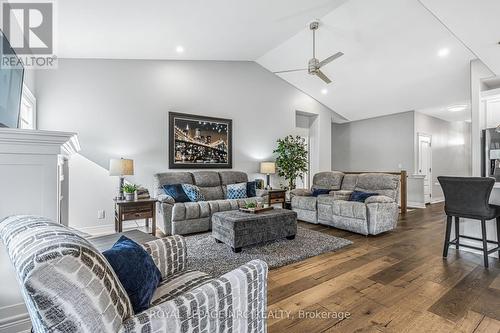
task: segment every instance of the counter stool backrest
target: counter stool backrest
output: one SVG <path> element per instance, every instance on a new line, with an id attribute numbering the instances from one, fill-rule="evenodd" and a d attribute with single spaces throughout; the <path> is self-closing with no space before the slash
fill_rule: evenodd
<path id="1" fill-rule="evenodd" d="M 495 182 L 494 178 L 476 177 L 449 177 L 441 176 L 437 178 L 441 185 L 445 198 L 445 211 L 448 216 L 455 216 L 476 219 L 483 219 L 491 214 L 491 209 L 489 205 L 489 198 Z"/>

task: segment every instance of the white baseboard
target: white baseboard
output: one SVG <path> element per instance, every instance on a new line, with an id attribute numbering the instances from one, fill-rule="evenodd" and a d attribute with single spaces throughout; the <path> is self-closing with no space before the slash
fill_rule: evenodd
<path id="1" fill-rule="evenodd" d="M 30 318 L 28 314 L 24 303 L 19 303 L 13 305 L 7 306 L 0 308 L 0 333 L 10 333 L 29 332 L 31 328 L 31 322 Z"/>
<path id="2" fill-rule="evenodd" d="M 407 202 L 407 206 L 408 208 L 412 208 L 425 209 L 426 207 L 424 203 L 414 202 Z"/>
<path id="3" fill-rule="evenodd" d="M 443 202 L 446 200 L 442 197 L 438 198 L 435 198 L 431 200 L 431 204 L 434 204 Z"/>

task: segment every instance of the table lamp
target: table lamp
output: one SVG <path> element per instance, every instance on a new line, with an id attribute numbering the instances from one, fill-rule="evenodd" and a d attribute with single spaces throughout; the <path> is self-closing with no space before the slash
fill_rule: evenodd
<path id="1" fill-rule="evenodd" d="M 121 158 L 122 159 L 110 159 L 109 166 L 109 176 L 119 176 L 119 191 L 118 196 L 115 198 L 122 201 L 124 198 L 123 194 L 124 176 L 130 175 L 134 175 L 134 164 L 133 160 L 129 159 L 125 159 Z"/>
<path id="2" fill-rule="evenodd" d="M 276 172 L 275 163 L 273 162 L 261 162 L 260 165 L 260 173 L 265 174 L 266 174 L 266 180 L 267 186 L 266 184 L 266 189 L 271 189 L 270 182 L 270 174 L 275 174 Z"/>

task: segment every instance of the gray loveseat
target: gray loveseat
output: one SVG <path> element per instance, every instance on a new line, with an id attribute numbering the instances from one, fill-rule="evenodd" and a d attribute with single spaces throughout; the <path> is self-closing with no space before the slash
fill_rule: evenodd
<path id="1" fill-rule="evenodd" d="M 291 207 L 298 215 L 298 219 L 312 223 L 318 223 L 366 235 L 370 234 L 375 235 L 387 231 L 395 229 L 399 217 L 398 198 L 400 183 L 399 176 L 388 174 L 375 173 L 353 174 L 346 174 L 332 170 L 331 172 L 322 172 L 314 175 L 312 188 L 330 190 L 329 194 L 324 194 L 313 198 L 311 190 L 295 190 L 291 192 Z M 363 203 L 348 200 L 352 191 L 374 192 L 380 195 L 370 197 Z"/>
<path id="2" fill-rule="evenodd" d="M 240 199 L 226 199 L 226 185 L 231 184 L 240 183 L 249 181 L 246 173 L 238 171 L 198 171 L 196 172 L 168 172 L 155 174 L 154 176 L 156 195 L 160 202 L 158 206 L 158 215 L 160 218 L 159 226 L 166 235 L 187 234 L 207 231 L 211 230 L 211 222 L 212 214 L 222 211 L 236 210 L 248 203 L 264 202 L 266 198 L 267 192 L 263 190 L 257 190 L 257 196 L 252 198 Z M 199 187 L 206 200 L 207 201 L 181 203 L 177 202 L 171 197 L 165 194 L 162 186 L 168 184 L 193 184 Z"/>

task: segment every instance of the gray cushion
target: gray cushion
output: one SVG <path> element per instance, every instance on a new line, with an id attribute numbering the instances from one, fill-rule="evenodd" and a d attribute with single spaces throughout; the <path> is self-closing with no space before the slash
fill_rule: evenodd
<path id="1" fill-rule="evenodd" d="M 313 188 L 321 189 L 338 190 L 341 188 L 342 178 L 343 180 L 344 175 L 342 172 L 334 171 L 329 171 L 327 172 L 320 172 L 314 175 L 313 180 Z"/>
<path id="2" fill-rule="evenodd" d="M 376 173 L 367 173 L 359 175 L 357 183 L 355 190 L 357 191 L 370 192 L 374 192 L 391 198 L 396 200 L 398 192 L 399 184 L 399 176 L 397 175 L 386 174 Z"/>
<path id="3" fill-rule="evenodd" d="M 239 183 L 248 182 L 248 177 L 246 173 L 245 172 L 235 171 L 220 171 L 219 174 L 222 186 L 223 185 L 225 185 Z"/>
<path id="4" fill-rule="evenodd" d="M 172 220 L 177 221 L 202 218 L 203 217 L 210 217 L 210 208 L 208 202 L 187 202 L 185 203 L 177 203 L 173 206 L 172 215 Z"/>
<path id="5" fill-rule="evenodd" d="M 290 195 L 301 196 L 312 196 L 312 191 L 308 189 L 295 189 L 290 191 Z"/>
<path id="6" fill-rule="evenodd" d="M 330 193 L 334 195 L 333 196 L 334 200 L 341 200 L 348 201 L 350 198 L 351 193 L 352 195 L 352 191 L 344 190 L 339 190 L 337 191 L 333 191 Z"/>
<path id="7" fill-rule="evenodd" d="M 220 180 L 219 173 L 214 171 L 197 171 L 192 173 L 194 181 L 194 184 L 200 187 L 210 187 L 221 186 L 221 182 Z"/>
<path id="8" fill-rule="evenodd" d="M 343 177 L 341 189 L 343 190 L 347 190 L 352 191 L 355 189 L 358 178 L 358 174 L 347 174 Z"/>
<path id="9" fill-rule="evenodd" d="M 369 197 L 365 200 L 365 204 L 376 203 L 388 203 L 395 202 L 394 199 L 386 196 L 380 195 L 376 196 L 373 196 Z"/>
<path id="10" fill-rule="evenodd" d="M 224 195 L 223 190 L 221 184 L 219 173 L 214 171 L 196 171 L 198 172 L 193 172 L 193 176 L 194 182 L 200 189 L 200 191 L 203 195 L 207 201 L 214 200 L 224 199 Z"/>
<path id="11" fill-rule="evenodd" d="M 216 213 L 217 212 L 233 210 L 239 209 L 239 205 L 238 200 L 234 199 L 228 199 L 224 200 L 217 200 L 209 201 L 210 210 L 212 214 Z"/>
<path id="12" fill-rule="evenodd" d="M 364 203 L 349 201 L 343 201 L 335 200 L 332 205 L 333 214 L 339 216 L 347 217 L 365 220 L 367 219 L 367 209 Z"/>
<path id="13" fill-rule="evenodd" d="M 331 196 L 322 196 L 318 198 L 318 208 L 319 218 L 322 219 L 331 215 L 360 219 L 366 220 L 367 216 L 367 209 L 364 203 L 349 201 L 335 200 L 335 198 Z"/>
<path id="14" fill-rule="evenodd" d="M 298 209 L 315 211 L 316 207 L 317 197 L 298 196 L 294 196 L 296 197 L 293 197 L 291 202 L 292 208 L 296 208 Z"/>
<path id="15" fill-rule="evenodd" d="M 155 188 L 160 190 L 163 185 L 180 184 L 194 184 L 193 175 L 189 172 L 166 172 L 162 173 L 158 173 L 154 175 Z"/>
<path id="16" fill-rule="evenodd" d="M 225 198 L 225 196 L 223 190 L 221 186 L 215 186 L 213 187 L 199 187 L 201 192 L 205 198 L 206 201 L 217 200 L 221 200 Z"/>

